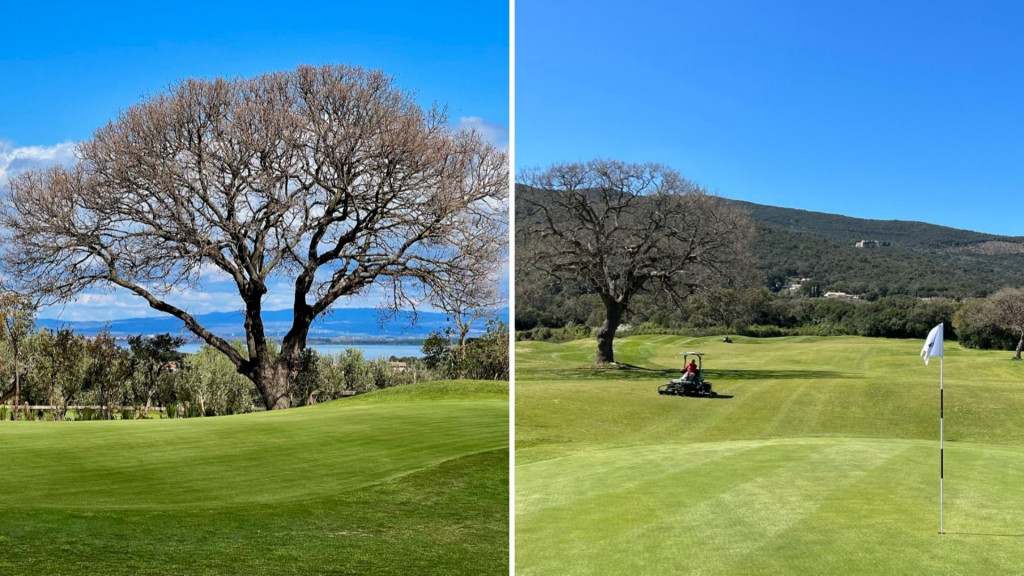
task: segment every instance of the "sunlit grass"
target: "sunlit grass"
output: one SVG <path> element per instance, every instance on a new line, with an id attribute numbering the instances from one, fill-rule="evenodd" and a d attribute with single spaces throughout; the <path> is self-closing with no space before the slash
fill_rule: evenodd
<path id="1" fill-rule="evenodd" d="M 431 383 L 309 407 L 279 412 L 191 420 L 0 423 L 0 457 L 6 468 L 0 479 L 0 549 L 0 574 L 503 574 L 508 570 L 508 414 L 507 383 Z"/>
<path id="2" fill-rule="evenodd" d="M 528 574 L 949 574 L 1016 573 L 1024 559 L 1024 431 L 1024 365 L 1009 360 L 1011 353 L 969 351 L 947 342 L 946 378 L 946 536 L 938 536 L 938 359 L 926 367 L 918 356 L 921 341 L 848 338 L 735 339 L 731 345 L 714 338 L 693 339 L 671 336 L 622 338 L 617 344 L 618 369 L 592 366 L 593 341 L 558 344 L 517 343 L 516 423 L 517 573 Z M 707 399 L 658 396 L 656 387 L 679 372 L 682 351 L 704 350 L 706 375 L 722 398 Z"/>

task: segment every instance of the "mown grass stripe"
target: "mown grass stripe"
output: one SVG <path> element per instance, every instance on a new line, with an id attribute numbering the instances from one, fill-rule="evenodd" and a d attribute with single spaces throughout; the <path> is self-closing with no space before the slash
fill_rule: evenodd
<path id="1" fill-rule="evenodd" d="M 609 494 L 633 493 L 658 487 L 676 481 L 681 474 L 687 474 L 690 469 L 705 465 L 712 460 L 732 457 L 737 453 L 753 450 L 756 446 L 737 443 L 726 447 L 690 448 L 683 450 L 681 446 L 644 446 L 590 451 L 558 459 L 517 466 L 517 513 L 525 517 L 551 507 L 573 507 L 584 501 L 597 499 Z M 637 470 L 642 470 L 644 474 L 637 474 Z"/>
<path id="2" fill-rule="evenodd" d="M 567 496 L 556 486 L 546 485 L 549 503 L 563 496 L 561 506 L 535 507 L 528 501 L 516 511 L 520 540 L 532 553 L 523 559 L 521 574 L 548 574 L 569 566 L 568 574 L 637 574 L 728 573 L 730 561 L 756 549 L 812 513 L 830 494 L 903 450 L 890 444 L 816 440 L 808 442 L 786 441 L 767 443 L 725 443 L 717 454 L 705 447 L 698 451 L 682 447 L 662 452 L 663 473 L 648 477 L 649 468 L 616 449 L 622 463 L 616 474 L 604 473 L 609 489 L 581 496 L 570 483 Z M 523 472 L 517 471 L 517 484 L 539 472 L 532 465 Z M 571 463 L 574 470 L 590 467 L 590 462 L 576 456 Z M 530 539 L 533 527 L 545 535 L 543 543 Z M 643 470 L 643 481 L 635 480 L 638 470 Z M 522 492 L 532 491 L 529 479 Z M 671 472 L 665 462 L 677 463 Z M 573 537 L 586 532 L 586 539 Z"/>

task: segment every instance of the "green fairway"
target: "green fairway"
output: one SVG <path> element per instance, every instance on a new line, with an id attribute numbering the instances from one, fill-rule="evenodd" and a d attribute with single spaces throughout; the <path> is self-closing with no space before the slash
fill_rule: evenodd
<path id="1" fill-rule="evenodd" d="M 0 574 L 503 574 L 508 572 L 508 392 L 507 383 L 447 382 L 413 385 L 305 408 L 276 412 L 204 419 L 95 422 L 0 422 L 0 512 Z"/>
<path id="2" fill-rule="evenodd" d="M 963 350 L 951 342 L 946 344 L 946 536 L 938 533 L 938 358 L 926 367 L 918 356 L 923 342 L 845 337 L 739 338 L 731 345 L 714 338 L 646 336 L 618 340 L 615 357 L 628 367 L 596 368 L 590 362 L 595 348 L 592 340 L 558 344 L 519 342 L 516 349 L 516 565 L 518 574 L 1008 574 L 1024 572 L 1024 364 L 1008 360 L 1013 353 Z M 705 374 L 722 398 L 704 399 L 657 395 L 657 386 L 676 376 L 687 350 L 705 351 Z"/>

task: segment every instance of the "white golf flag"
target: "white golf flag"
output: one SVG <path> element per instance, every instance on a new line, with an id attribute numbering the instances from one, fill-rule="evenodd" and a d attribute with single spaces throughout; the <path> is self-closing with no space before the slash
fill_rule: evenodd
<path id="1" fill-rule="evenodd" d="M 928 335 L 925 343 L 920 355 L 924 358 L 925 364 L 928 364 L 930 357 L 943 357 L 943 324 L 940 323 L 931 330 Z"/>

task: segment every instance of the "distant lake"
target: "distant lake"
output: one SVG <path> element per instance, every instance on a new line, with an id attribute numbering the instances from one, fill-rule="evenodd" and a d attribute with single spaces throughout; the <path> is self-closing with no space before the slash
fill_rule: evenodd
<path id="1" fill-rule="evenodd" d="M 319 344 L 313 344 L 308 346 L 322 355 L 335 355 L 342 354 L 348 347 L 362 350 L 364 358 L 371 359 L 397 357 L 423 357 L 421 345 L 405 344 L 332 344 L 323 345 Z M 197 353 L 202 345 L 198 343 L 190 343 L 183 346 L 178 350 L 184 353 Z"/>

